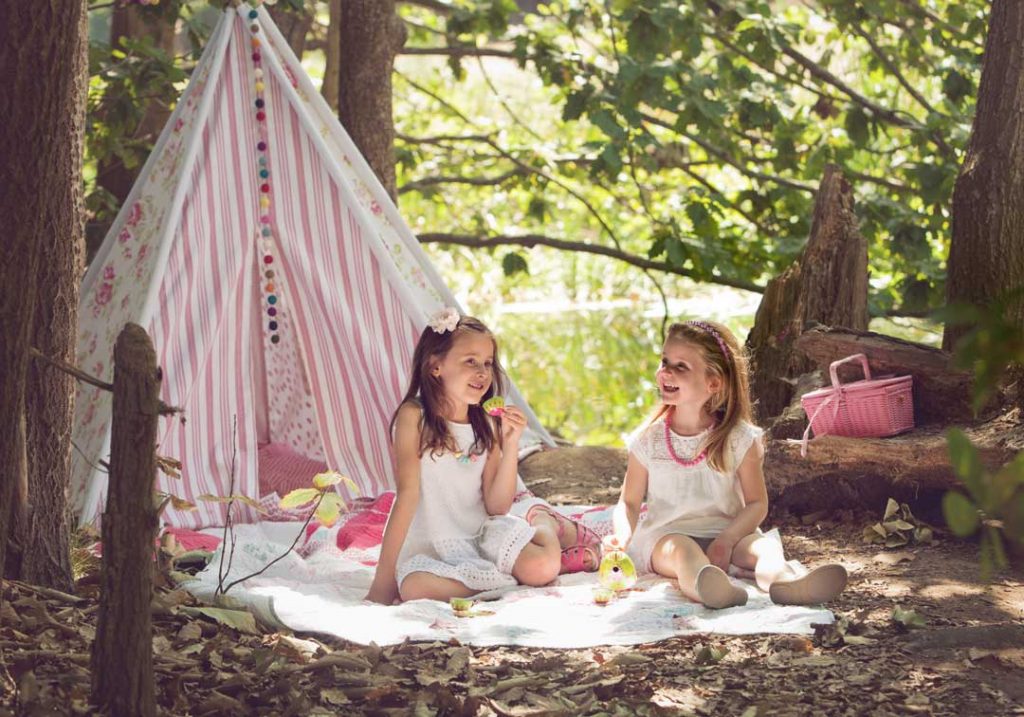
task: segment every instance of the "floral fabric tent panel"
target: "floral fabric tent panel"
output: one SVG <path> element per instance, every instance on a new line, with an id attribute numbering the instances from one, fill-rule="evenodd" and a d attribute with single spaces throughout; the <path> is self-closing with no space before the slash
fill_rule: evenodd
<path id="1" fill-rule="evenodd" d="M 162 419 L 158 453 L 183 460 L 182 479 L 158 476 L 158 489 L 196 503 L 196 511 L 167 510 L 164 517 L 171 525 L 194 528 L 224 523 L 223 504 L 197 500 L 203 494 L 226 495 L 233 471 L 235 492 L 258 499 L 269 485 L 268 466 L 300 473 L 321 465 L 351 476 L 363 495 L 378 495 L 394 483 L 388 436 L 390 416 L 402 395 L 414 344 L 431 314 L 456 302 L 350 138 L 312 84 L 265 9 L 243 5 L 225 10 L 185 91 L 84 279 L 81 296 L 77 364 L 109 382 L 114 340 L 126 322 L 140 323 L 152 335 L 163 374 L 162 401 L 184 408 L 183 418 Z M 103 512 L 107 476 L 100 463 L 109 453 L 112 394 L 85 385 L 79 389 L 75 417 L 72 502 L 82 524 Z M 546 442 L 551 440 L 527 407 L 532 429 Z M 513 400 L 526 407 L 513 388 Z"/>

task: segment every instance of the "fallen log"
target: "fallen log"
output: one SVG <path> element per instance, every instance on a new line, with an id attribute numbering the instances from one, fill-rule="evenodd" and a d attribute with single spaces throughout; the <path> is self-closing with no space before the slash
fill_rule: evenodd
<path id="1" fill-rule="evenodd" d="M 960 485 L 950 463 L 945 436 L 945 426 L 931 426 L 888 438 L 853 438 L 826 436 L 809 440 L 806 458 L 800 455 L 800 440 L 771 439 L 766 442 L 765 476 L 773 507 L 786 509 L 798 514 L 820 510 L 855 506 L 882 507 L 889 496 L 902 500 L 917 498 L 924 492 L 943 491 Z M 964 429 L 965 433 L 978 449 L 981 461 L 991 471 L 1011 461 L 1024 447 L 1024 426 L 1021 422 L 1021 412 L 1017 408 L 996 418 Z"/>
<path id="2" fill-rule="evenodd" d="M 824 371 L 827 380 L 828 366 L 834 361 L 856 353 L 866 354 L 873 375 L 912 375 L 914 379 L 914 398 L 915 420 L 918 425 L 962 423 L 976 418 L 971 404 L 973 381 L 972 373 L 954 367 L 951 353 L 939 349 L 867 331 L 819 326 L 804 331 L 795 342 L 795 348 Z M 840 377 L 844 382 L 861 378 L 859 366 L 851 364 L 840 369 Z M 999 408 L 1000 402 L 996 401 L 984 409 L 988 416 Z"/>

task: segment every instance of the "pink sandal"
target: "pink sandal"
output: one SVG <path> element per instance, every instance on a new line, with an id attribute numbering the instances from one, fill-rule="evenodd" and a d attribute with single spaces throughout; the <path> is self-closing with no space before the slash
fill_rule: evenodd
<path id="1" fill-rule="evenodd" d="M 600 561 L 600 556 L 595 547 L 588 545 L 577 545 L 567 548 L 561 552 L 561 561 L 560 574 L 597 571 Z M 590 566 L 587 565 L 587 556 L 590 556 Z"/>
<path id="2" fill-rule="evenodd" d="M 592 572 L 597 570 L 600 562 L 600 538 L 594 531 L 581 523 L 573 520 L 542 503 L 538 503 L 530 508 L 525 515 L 526 519 L 529 523 L 537 510 L 550 514 L 557 524 L 557 536 L 561 542 L 565 534 L 566 524 L 572 524 L 576 526 L 577 535 L 576 544 L 562 550 L 560 573 Z M 587 555 L 590 555 L 590 567 L 587 566 Z"/>

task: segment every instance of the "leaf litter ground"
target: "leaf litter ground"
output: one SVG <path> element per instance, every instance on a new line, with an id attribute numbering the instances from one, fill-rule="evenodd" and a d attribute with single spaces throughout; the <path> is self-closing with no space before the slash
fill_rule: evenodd
<path id="1" fill-rule="evenodd" d="M 954 541 L 939 530 L 934 543 L 889 549 L 863 542 L 864 529 L 880 517 L 843 511 L 810 519 L 779 518 L 788 554 L 810 566 L 829 561 L 842 561 L 852 573 L 849 589 L 831 606 L 839 619 L 813 636 L 687 636 L 639 646 L 560 650 L 514 647 L 470 647 L 451 642 L 411 643 L 384 648 L 262 630 L 255 622 L 232 620 L 195 602 L 187 593 L 160 586 L 153 604 L 155 689 L 161 713 L 169 715 L 743 715 L 1024 715 L 1024 583 L 1020 571 L 997 574 L 989 584 L 980 581 L 976 545 Z M 89 655 L 97 614 L 95 579 L 80 583 L 77 597 L 6 581 L 0 622 L 1 684 L 0 715 L 95 714 L 89 703 Z M 546 493 L 573 501 L 609 499 L 591 486 L 546 486 Z"/>

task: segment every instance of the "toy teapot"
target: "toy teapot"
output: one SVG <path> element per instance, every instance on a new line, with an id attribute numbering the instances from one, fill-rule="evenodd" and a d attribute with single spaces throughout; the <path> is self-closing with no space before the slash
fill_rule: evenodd
<path id="1" fill-rule="evenodd" d="M 626 590 L 634 586 L 637 579 L 635 565 L 624 549 L 623 545 L 616 536 L 606 536 L 602 542 L 603 554 L 599 567 L 598 574 L 601 585 L 616 592 Z"/>

